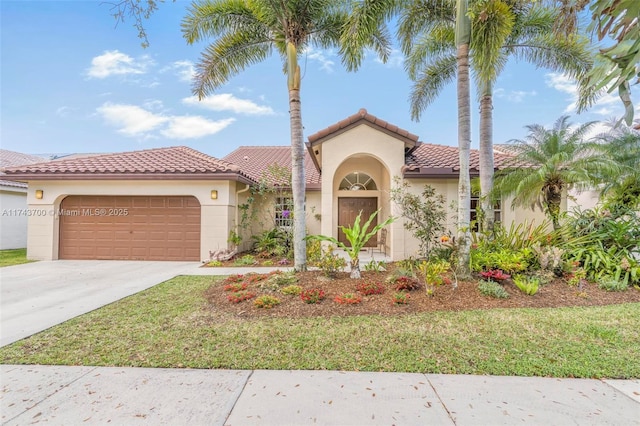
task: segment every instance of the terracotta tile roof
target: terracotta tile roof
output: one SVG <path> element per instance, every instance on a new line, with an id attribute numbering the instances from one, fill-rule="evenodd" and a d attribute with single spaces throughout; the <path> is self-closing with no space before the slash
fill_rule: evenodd
<path id="1" fill-rule="evenodd" d="M 5 174 L 2 170 L 9 167 L 19 166 L 37 163 L 40 162 L 47 161 L 47 159 L 42 157 L 17 152 L 3 149 L 0 149 L 0 176 Z M 5 186 L 21 188 L 26 188 L 27 184 L 20 182 L 16 182 L 4 180 L 0 180 L 0 185 Z"/>
<path id="2" fill-rule="evenodd" d="M 406 168 L 403 170 L 422 174 L 437 175 L 458 174 L 460 169 L 459 164 L 459 153 L 457 147 L 432 144 L 422 143 L 412 152 L 405 157 Z M 504 153 L 494 150 L 494 167 L 499 170 L 506 167 L 509 161 L 513 159 L 512 155 Z M 477 174 L 479 171 L 479 151 L 474 149 L 470 151 L 470 170 L 471 174 Z"/>
<path id="3" fill-rule="evenodd" d="M 154 179 L 158 178 L 185 179 L 211 178 L 217 175 L 223 175 L 228 179 L 234 175 L 238 176 L 243 175 L 238 166 L 223 160 L 218 159 L 184 146 L 172 147 L 111 154 L 96 155 L 63 159 L 30 165 L 14 167 L 6 170 L 7 176 L 36 179 L 71 178 L 123 179 Z"/>
<path id="4" fill-rule="evenodd" d="M 226 161 L 238 165 L 243 172 L 254 181 L 260 181 L 263 177 L 263 172 L 267 170 L 268 166 L 275 164 L 291 170 L 291 146 L 241 146 L 223 158 Z M 309 153 L 305 151 L 305 165 L 306 185 L 308 189 L 320 188 L 321 176 L 313 163 Z"/>
<path id="5" fill-rule="evenodd" d="M 419 138 L 418 136 L 398 127 L 367 112 L 367 110 L 363 108 L 358 111 L 357 113 L 342 120 L 332 125 L 309 136 L 308 140 L 312 145 L 328 136 L 340 131 L 354 126 L 363 121 L 371 124 L 378 128 L 383 129 L 395 134 L 399 137 L 415 144 Z"/>

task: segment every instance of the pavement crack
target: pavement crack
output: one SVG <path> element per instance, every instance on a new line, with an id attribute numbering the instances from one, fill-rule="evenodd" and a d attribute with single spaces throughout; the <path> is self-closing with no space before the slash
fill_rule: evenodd
<path id="1" fill-rule="evenodd" d="M 237 397 L 233 403 L 233 404 L 226 417 L 223 424 L 224 425 L 228 424 L 229 417 L 230 417 L 233 412 L 238 401 L 244 392 L 246 387 L 252 376 L 255 370 L 251 370 L 244 383 Z"/>
<path id="2" fill-rule="evenodd" d="M 437 390 L 427 375 L 424 376 L 431 387 L 437 397 L 439 402 L 440 402 L 447 413 L 448 416 L 452 422 L 453 426 L 457 424 L 454 417 L 453 416 L 439 394 Z"/>

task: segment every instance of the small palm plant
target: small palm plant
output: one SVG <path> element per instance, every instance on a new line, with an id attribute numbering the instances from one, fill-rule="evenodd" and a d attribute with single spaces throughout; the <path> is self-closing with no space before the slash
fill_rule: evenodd
<path id="1" fill-rule="evenodd" d="M 339 241 L 335 238 L 322 235 L 313 235 L 308 238 L 323 241 L 327 241 L 346 251 L 350 258 L 350 265 L 351 269 L 350 278 L 358 279 L 361 278 L 359 263 L 359 252 L 368 240 L 378 233 L 379 230 L 395 221 L 395 217 L 390 217 L 382 223 L 376 225 L 369 231 L 369 227 L 379 212 L 379 209 L 371 214 L 367 221 L 362 225 L 360 224 L 362 212 L 361 210 L 351 227 L 347 227 L 341 226 L 341 229 L 350 245 L 348 246 Z"/>

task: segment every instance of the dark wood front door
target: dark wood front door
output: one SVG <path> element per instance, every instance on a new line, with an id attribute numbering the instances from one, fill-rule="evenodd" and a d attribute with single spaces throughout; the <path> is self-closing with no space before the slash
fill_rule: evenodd
<path id="1" fill-rule="evenodd" d="M 360 211 L 362 211 L 361 224 L 362 226 L 366 222 L 371 214 L 377 210 L 377 197 L 360 198 L 342 197 L 338 199 L 338 240 L 344 244 L 349 245 L 340 226 L 351 227 Z M 365 247 L 375 247 L 376 243 L 376 239 L 374 235 L 365 245 Z M 372 227 L 377 224 L 377 216 L 370 226 Z"/>

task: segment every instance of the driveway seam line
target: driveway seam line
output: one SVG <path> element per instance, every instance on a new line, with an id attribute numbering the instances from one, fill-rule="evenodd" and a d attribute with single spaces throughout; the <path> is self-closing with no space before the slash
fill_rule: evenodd
<path id="1" fill-rule="evenodd" d="M 425 374 L 425 377 L 427 381 L 436 395 L 438 399 L 439 403 L 440 402 L 447 413 L 448 416 L 452 422 L 453 425 L 457 425 L 457 424 L 453 416 L 444 402 L 433 384 L 429 378 L 429 376 Z"/>
<path id="2" fill-rule="evenodd" d="M 239 393 L 227 415 L 225 418 L 223 425 L 224 425 L 228 424 L 228 420 L 231 415 L 233 412 L 238 401 L 244 392 L 246 387 L 252 376 L 255 370 L 251 370 L 244 383 Z"/>

